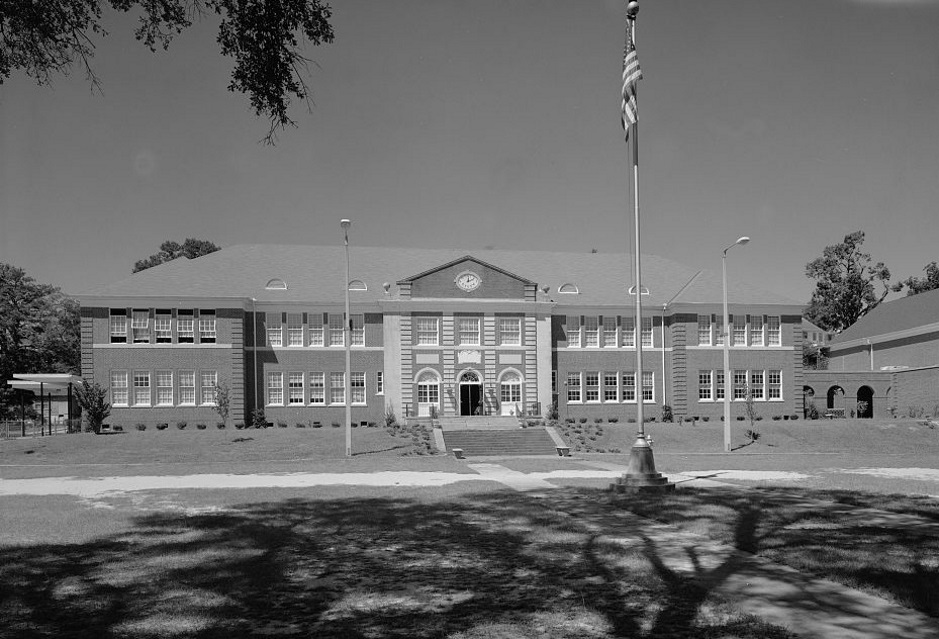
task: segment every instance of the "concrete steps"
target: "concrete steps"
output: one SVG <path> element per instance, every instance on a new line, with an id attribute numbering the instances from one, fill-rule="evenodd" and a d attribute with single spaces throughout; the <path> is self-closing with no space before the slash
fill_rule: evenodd
<path id="1" fill-rule="evenodd" d="M 558 445 L 544 428 L 535 428 L 519 429 L 513 430 L 468 430 L 442 431 L 447 450 L 462 449 L 464 456 L 535 455 L 558 455 Z"/>
<path id="2" fill-rule="evenodd" d="M 519 424 L 518 418 L 510 416 L 464 416 L 460 417 L 442 417 L 437 419 L 436 423 L 445 431 L 470 430 L 519 430 Z"/>

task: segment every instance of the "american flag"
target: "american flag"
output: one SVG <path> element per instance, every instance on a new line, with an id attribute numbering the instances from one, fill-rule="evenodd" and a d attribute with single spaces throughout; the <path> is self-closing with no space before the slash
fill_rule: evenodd
<path id="1" fill-rule="evenodd" d="M 621 121 L 627 141 L 629 137 L 629 126 L 637 122 L 638 114 L 638 109 L 636 91 L 636 84 L 642 77 L 635 46 L 632 40 L 632 31 L 631 26 L 627 24 L 624 52 L 622 80 L 622 90 Z"/>

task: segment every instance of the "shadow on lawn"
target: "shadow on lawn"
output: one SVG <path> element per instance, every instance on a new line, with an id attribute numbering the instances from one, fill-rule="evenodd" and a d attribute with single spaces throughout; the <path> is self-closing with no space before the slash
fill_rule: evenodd
<path id="1" fill-rule="evenodd" d="M 180 636 L 209 638 L 280 635 L 330 637 L 452 637 L 459 639 L 490 637 L 745 637 L 777 639 L 792 637 L 787 631 L 739 613 L 710 595 L 711 588 L 734 570 L 733 554 L 714 567 L 701 567 L 690 579 L 660 552 L 659 543 L 642 532 L 644 523 L 603 501 L 595 490 L 553 492 L 551 501 L 508 492 L 480 494 L 432 504 L 402 499 L 295 500 L 245 505 L 222 512 L 189 516 L 169 512 L 140 518 L 129 531 L 85 545 L 39 546 L 0 550 L 0 621 L 17 636 Z M 752 545 L 757 525 L 755 512 L 737 519 L 735 534 L 743 547 Z M 694 558 L 694 547 L 682 549 Z"/>

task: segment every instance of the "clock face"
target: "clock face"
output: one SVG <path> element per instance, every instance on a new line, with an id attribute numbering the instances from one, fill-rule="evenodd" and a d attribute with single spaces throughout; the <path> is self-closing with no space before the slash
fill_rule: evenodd
<path id="1" fill-rule="evenodd" d="M 471 272 L 467 272 L 459 275 L 456 279 L 457 286 L 461 289 L 468 292 L 477 289 L 481 282 L 480 277 L 476 274 Z"/>

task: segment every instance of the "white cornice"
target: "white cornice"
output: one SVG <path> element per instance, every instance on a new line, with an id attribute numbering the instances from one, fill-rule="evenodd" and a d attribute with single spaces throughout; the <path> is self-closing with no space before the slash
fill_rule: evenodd
<path id="1" fill-rule="evenodd" d="M 931 333 L 939 333 L 939 322 L 936 322 L 908 329 L 886 333 L 869 337 L 853 339 L 834 344 L 830 344 L 830 348 L 832 352 L 844 349 L 854 348 L 860 346 L 867 346 L 871 344 L 879 344 L 906 338 L 919 336 Z"/>

